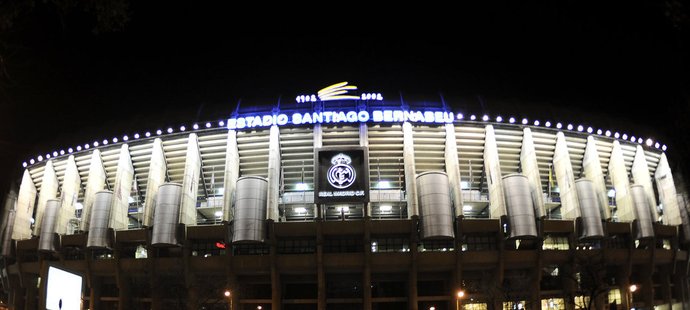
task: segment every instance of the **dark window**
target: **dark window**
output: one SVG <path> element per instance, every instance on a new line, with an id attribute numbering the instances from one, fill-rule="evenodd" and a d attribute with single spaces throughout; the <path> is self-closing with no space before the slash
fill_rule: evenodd
<path id="1" fill-rule="evenodd" d="M 372 296 L 373 298 L 382 297 L 403 297 L 407 296 L 407 283 L 402 281 L 394 282 L 385 282 L 382 281 L 378 282 L 373 282 L 371 286 Z"/>
<path id="2" fill-rule="evenodd" d="M 225 252 L 226 243 L 222 240 L 210 239 L 212 240 L 192 240 L 191 249 L 191 256 L 198 256 L 203 257 L 214 256 L 225 255 L 226 251 Z"/>
<path id="3" fill-rule="evenodd" d="M 608 242 L 609 248 L 625 249 L 629 248 L 629 239 L 627 235 L 624 235 L 620 234 L 618 235 L 612 235 Z"/>
<path id="4" fill-rule="evenodd" d="M 301 254 L 316 253 L 316 243 L 314 238 L 302 238 L 300 239 L 282 239 L 278 241 L 277 248 L 277 254 Z"/>
<path id="5" fill-rule="evenodd" d="M 260 243 L 254 244 L 237 244 L 232 246 L 233 250 L 233 255 L 269 255 L 270 248 L 266 244 Z"/>
<path id="6" fill-rule="evenodd" d="M 323 249 L 324 253 L 350 253 L 363 252 L 364 243 L 361 237 L 353 236 L 354 237 L 332 238 L 327 238 L 324 240 Z"/>
<path id="7" fill-rule="evenodd" d="M 83 251 L 78 247 L 67 246 L 62 248 L 62 254 L 65 260 L 81 260 L 85 259 L 85 256 Z"/>
<path id="8" fill-rule="evenodd" d="M 465 242 L 462 249 L 464 251 L 477 251 L 496 250 L 496 237 L 492 234 L 490 235 L 465 235 Z"/>
<path id="9" fill-rule="evenodd" d="M 361 275 L 357 274 L 339 275 L 341 274 L 327 274 L 326 296 L 329 298 L 362 298 Z"/>
<path id="10" fill-rule="evenodd" d="M 380 252 L 409 252 L 409 238 L 402 236 L 399 237 L 393 236 L 389 237 L 376 237 L 372 238 L 371 243 L 371 250 L 373 253 Z"/>
<path id="11" fill-rule="evenodd" d="M 419 246 L 421 251 L 438 251 L 442 252 L 447 251 L 454 251 L 454 240 L 450 240 L 426 240 L 421 242 Z"/>

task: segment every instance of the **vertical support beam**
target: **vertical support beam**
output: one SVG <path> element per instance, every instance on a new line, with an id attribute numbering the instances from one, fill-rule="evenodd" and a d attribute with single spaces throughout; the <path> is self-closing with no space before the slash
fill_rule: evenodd
<path id="1" fill-rule="evenodd" d="M 363 235 L 364 251 L 363 255 L 364 257 L 364 265 L 362 279 L 363 301 L 362 310 L 372 310 L 372 280 L 371 273 L 372 269 L 371 266 L 372 262 L 371 241 L 371 227 L 372 223 L 370 218 L 365 218 L 364 223 L 364 237 Z"/>
<path id="2" fill-rule="evenodd" d="M 410 223 L 411 227 L 409 236 L 410 240 L 410 267 L 408 273 L 408 310 L 418 310 L 418 289 L 417 285 L 418 279 L 418 251 L 417 253 L 418 245 L 418 236 L 416 228 L 418 223 L 418 216 L 416 215 L 412 217 Z"/>
<path id="3" fill-rule="evenodd" d="M 80 224 L 80 231 L 88 231 L 90 226 L 91 213 L 95 198 L 95 194 L 105 188 L 106 176 L 101 156 L 100 150 L 94 148 L 90 161 L 89 172 L 86 185 L 82 213 L 82 220 Z"/>
<path id="4" fill-rule="evenodd" d="M 167 166 L 161 139 L 157 137 L 153 142 L 148 175 L 146 186 L 146 196 L 144 202 L 142 225 L 149 227 L 153 225 L 153 217 L 155 205 L 155 201 L 159 187 L 165 182 L 167 171 Z"/>
<path id="5" fill-rule="evenodd" d="M 561 210 L 563 218 L 572 220 L 580 216 L 579 202 L 575 185 L 574 175 L 566 141 L 563 132 L 557 132 L 556 143 L 553 160 L 554 164 L 554 169 L 560 193 L 561 205 Z"/>
<path id="6" fill-rule="evenodd" d="M 602 208 L 601 213 L 602 219 L 607 220 L 611 218 L 611 212 L 607 196 L 607 192 L 604 173 L 603 173 L 601 163 L 596 144 L 593 136 L 588 136 L 583 161 L 583 169 L 585 178 L 592 181 L 597 197 Z"/>
<path id="7" fill-rule="evenodd" d="M 463 213 L 463 201 L 461 187 L 460 188 L 461 180 L 461 176 L 459 166 L 458 152 L 455 133 L 455 129 L 453 123 L 448 123 L 445 126 L 446 137 L 445 135 L 445 152 L 444 156 L 446 173 L 449 179 L 454 206 L 455 217 L 460 217 Z"/>
<path id="8" fill-rule="evenodd" d="M 682 225 L 679 234 L 683 234 L 683 239 L 686 243 L 690 238 L 690 215 L 687 210 L 687 201 L 682 194 L 677 194 L 676 197 Z"/>
<path id="9" fill-rule="evenodd" d="M 675 226 L 681 224 L 680 211 L 676 195 L 677 195 L 672 173 L 665 153 L 662 153 L 657 169 L 655 173 L 655 178 L 659 195 L 659 199 L 663 206 L 664 214 L 662 220 L 663 224 Z"/>
<path id="10" fill-rule="evenodd" d="M 323 145 L 323 132 L 321 124 L 319 123 L 320 124 L 315 124 L 313 128 L 313 144 L 315 149 L 317 148 L 321 148 Z M 321 211 L 320 213 L 321 209 L 318 205 L 314 204 L 313 209 L 314 215 L 315 213 L 315 218 L 322 218 Z M 313 172 L 316 173 L 316 171 Z"/>
<path id="11" fill-rule="evenodd" d="M 22 179 L 17 199 L 16 210 L 11 239 L 16 240 L 31 239 L 31 219 L 33 214 L 37 191 L 28 170 L 25 170 Z"/>
<path id="12" fill-rule="evenodd" d="M 55 232 L 59 234 L 65 234 L 70 233 L 70 220 L 75 218 L 76 205 L 81 184 L 81 181 L 78 169 L 73 155 L 70 155 L 67 160 L 65 172 L 62 185 L 61 196 L 61 205 L 56 224 Z"/>
<path id="13" fill-rule="evenodd" d="M 316 254 L 317 276 L 317 310 L 326 310 L 326 277 L 324 265 L 323 242 L 323 220 L 317 219 L 316 230 Z"/>
<path id="14" fill-rule="evenodd" d="M 360 123 L 359 126 L 359 145 L 363 147 L 367 147 L 369 146 L 368 135 L 368 128 L 366 123 Z M 364 212 L 365 217 L 371 217 L 371 203 L 367 203 L 363 205 L 365 209 Z M 371 166 L 370 165 L 369 161 L 368 163 L 367 161 L 366 165 Z M 370 166 L 369 170 L 370 171 L 372 171 Z M 370 176 L 365 176 L 368 177 Z"/>
<path id="15" fill-rule="evenodd" d="M 281 160 L 279 134 L 279 129 L 277 125 L 273 125 L 270 127 L 269 138 L 268 173 L 267 171 L 268 180 L 267 203 L 267 219 L 277 222 L 279 221 L 279 213 L 278 209 L 279 199 L 280 170 Z"/>
<path id="16" fill-rule="evenodd" d="M 126 275 L 120 275 L 117 277 L 118 293 L 118 310 L 127 310 L 131 309 L 130 305 L 131 299 L 129 280 Z"/>
<path id="17" fill-rule="evenodd" d="M 489 193 L 489 216 L 492 218 L 499 218 L 507 214 L 506 210 L 503 186 L 502 185 L 502 176 L 498 151 L 493 125 L 487 125 L 485 129 L 485 141 L 483 157 L 485 174 L 486 174 L 487 186 Z"/>
<path id="18" fill-rule="evenodd" d="M 182 199 L 179 217 L 180 223 L 188 226 L 191 225 L 196 225 L 196 206 L 199 184 L 201 161 L 197 135 L 193 133 L 191 133 L 188 138 L 185 164 L 182 187 Z"/>
<path id="19" fill-rule="evenodd" d="M 626 222 L 632 222 L 636 217 L 633 207 L 632 198 L 629 188 L 629 177 L 625 165 L 621 147 L 619 141 L 614 140 L 608 169 L 616 194 L 617 216 L 619 221 Z"/>
<path id="20" fill-rule="evenodd" d="M 90 292 L 88 308 L 90 310 L 101 310 L 100 304 L 101 292 L 101 278 L 97 276 L 92 276 L 90 286 Z"/>
<path id="21" fill-rule="evenodd" d="M 638 144 L 632 166 L 631 171 L 634 183 L 643 186 L 650 210 L 649 211 L 652 217 L 652 221 L 656 221 L 658 217 L 658 214 L 656 210 L 657 204 L 654 192 L 652 185 L 650 172 L 642 146 Z M 676 215 L 680 218 L 680 213 Z"/>
<path id="22" fill-rule="evenodd" d="M 40 235 L 41 225 L 47 202 L 50 199 L 55 199 L 57 195 L 58 185 L 58 181 L 53 165 L 52 160 L 49 160 L 46 164 L 44 171 L 41 187 L 38 200 L 35 218 L 34 231 L 34 235 Z"/>
<path id="23" fill-rule="evenodd" d="M 37 284 L 35 280 L 31 280 L 26 286 L 26 297 L 25 308 L 23 309 L 30 310 L 38 309 L 38 300 L 39 296 L 44 294 L 39 294 L 38 290 L 36 286 Z M 44 304 L 45 302 L 46 301 L 41 301 L 40 303 Z M 43 287 L 43 285 L 40 286 Z"/>
<path id="24" fill-rule="evenodd" d="M 520 155 L 520 163 L 523 175 L 527 177 L 531 190 L 535 211 L 535 215 L 539 218 L 546 216 L 544 201 L 542 191 L 542 186 L 533 138 L 530 128 L 523 128 L 523 137 Z"/>
<path id="25" fill-rule="evenodd" d="M 408 214 L 408 218 L 418 215 L 417 200 L 416 173 L 414 154 L 414 147 L 412 125 L 408 122 L 404 122 L 402 127 L 403 129 L 403 155 L 405 174 L 406 193 Z"/>
<path id="26" fill-rule="evenodd" d="M 234 218 L 234 210 L 232 209 L 237 181 L 239 177 L 239 170 L 240 164 L 239 151 L 237 143 L 236 130 L 228 130 L 227 141 L 225 165 L 224 192 L 223 205 L 223 221 L 231 222 Z"/>
<path id="27" fill-rule="evenodd" d="M 129 202 L 133 181 L 133 172 L 134 174 L 131 158 L 127 144 L 123 144 L 120 151 L 115 183 L 113 190 L 114 190 L 111 206 L 109 227 L 118 230 L 123 230 L 128 228 L 129 221 L 127 216 L 128 214 Z"/>

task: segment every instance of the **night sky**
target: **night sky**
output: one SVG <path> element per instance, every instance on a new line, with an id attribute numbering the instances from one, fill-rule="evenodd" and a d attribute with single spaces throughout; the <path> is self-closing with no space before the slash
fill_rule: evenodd
<path id="1" fill-rule="evenodd" d="M 157 128 L 227 118 L 237 106 L 274 105 L 280 100 L 291 102 L 297 94 L 314 91 L 336 82 L 348 81 L 362 89 L 382 92 L 386 98 L 439 102 L 441 98 L 457 112 L 522 117 L 585 125 L 658 139 L 668 145 L 672 164 L 681 164 L 690 152 L 683 135 L 689 131 L 690 99 L 688 91 L 688 10 L 678 2 L 646 0 L 611 4 L 559 1 L 555 4 L 447 8 L 441 7 L 404 7 L 403 12 L 355 6 L 339 9 L 281 11 L 281 15 L 265 13 L 264 8 L 216 7 L 204 4 L 172 4 L 167 2 L 129 3 L 129 20 L 120 31 L 94 33 L 95 15 L 75 7 L 61 14 L 52 1 L 38 1 L 33 8 L 21 11 L 11 27 L 0 31 L 1 50 L 7 73 L 0 79 L 0 195 L 5 194 L 10 179 L 19 180 L 22 161 L 60 149 Z M 8 4 L 0 1 L 0 10 L 7 10 Z M 687 166 L 671 166 L 676 170 L 688 170 Z"/>

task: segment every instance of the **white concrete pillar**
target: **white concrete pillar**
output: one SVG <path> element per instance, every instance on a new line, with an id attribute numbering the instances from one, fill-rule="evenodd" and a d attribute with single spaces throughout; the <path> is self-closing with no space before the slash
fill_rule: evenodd
<path id="1" fill-rule="evenodd" d="M 364 147 L 368 147 L 369 146 L 368 135 L 368 127 L 366 123 L 360 123 L 359 126 L 359 142 L 360 146 Z M 371 203 L 366 203 L 365 210 L 365 216 L 370 217 L 371 217 Z M 369 162 L 365 164 L 369 166 Z M 371 171 L 371 169 L 368 170 Z M 368 177 L 370 176 L 365 176 Z"/>
<path id="2" fill-rule="evenodd" d="M 315 149 L 320 148 L 323 146 L 323 132 L 321 124 L 315 124 L 313 128 L 313 139 L 314 147 Z M 315 203 L 313 206 L 313 213 L 317 216 L 315 217 L 320 217 L 319 210 L 318 206 Z M 314 170 L 314 174 L 318 173 Z M 316 184 L 314 184 L 314 189 L 316 186 Z"/>
<path id="3" fill-rule="evenodd" d="M 24 171 L 17 199 L 17 203 L 11 239 L 15 240 L 31 239 L 31 223 L 37 191 L 28 169 Z"/>
<path id="4" fill-rule="evenodd" d="M 270 126 L 269 139 L 269 147 L 268 170 L 267 174 L 268 178 L 267 207 L 267 218 L 277 222 L 279 221 L 279 210 L 278 212 L 279 198 L 280 172 L 281 160 L 279 134 L 279 129 L 277 125 Z"/>
<path id="5" fill-rule="evenodd" d="M 115 182 L 113 189 L 114 192 L 111 205 L 109 227 L 118 230 L 124 230 L 128 229 L 129 222 L 128 217 L 129 202 L 133 181 L 133 176 L 134 172 L 132 164 L 131 157 L 127 144 L 122 144 L 120 151 Z"/>
<path id="6" fill-rule="evenodd" d="M 403 129 L 403 155 L 405 174 L 406 193 L 408 218 L 414 215 L 418 215 L 417 198 L 416 175 L 414 152 L 414 147 L 412 125 L 408 122 L 404 122 L 402 127 Z"/>
<path id="7" fill-rule="evenodd" d="M 101 156 L 101 152 L 97 149 L 94 149 L 91 156 L 88 176 L 84 196 L 82 215 L 80 226 L 80 230 L 84 231 L 88 231 L 90 226 L 91 212 L 95 198 L 95 194 L 99 191 L 104 190 L 105 186 L 106 176 Z"/>
<path id="8" fill-rule="evenodd" d="M 165 183 L 166 179 L 167 165 L 162 145 L 162 141 L 160 138 L 156 138 L 153 142 L 148 175 L 146 186 L 146 194 L 144 202 L 142 221 L 142 225 L 149 227 L 153 225 L 153 218 L 157 193 L 160 186 Z"/>
<path id="9" fill-rule="evenodd" d="M 232 221 L 234 218 L 234 213 L 232 208 L 233 204 L 237 181 L 239 177 L 240 162 L 239 153 L 237 142 L 236 131 L 234 130 L 229 130 L 227 137 L 226 155 L 225 164 L 224 192 L 223 205 L 223 221 Z"/>
<path id="10" fill-rule="evenodd" d="M 593 136 L 588 136 L 583 161 L 583 169 L 585 178 L 592 181 L 597 197 L 602 208 L 601 213 L 602 219 L 606 220 L 611 218 L 611 212 L 607 196 L 607 191 L 605 177 L 603 173 L 600 159 L 598 153 L 596 142 Z"/>
<path id="11" fill-rule="evenodd" d="M 614 140 L 608 169 L 610 177 L 616 193 L 615 200 L 616 198 L 617 214 L 618 220 L 622 222 L 631 222 L 636 218 L 633 206 L 632 198 L 629 187 L 629 177 L 625 165 L 621 147 L 619 141 Z"/>
<path id="12" fill-rule="evenodd" d="M 523 137 L 520 155 L 520 163 L 523 175 L 527 177 L 530 187 L 534 203 L 535 212 L 535 216 L 540 218 L 546 216 L 541 180 L 536 154 L 533 137 L 530 128 L 523 128 Z"/>
<path id="13" fill-rule="evenodd" d="M 36 208 L 35 222 L 34 227 L 34 235 L 40 235 L 41 225 L 43 218 L 43 214 L 45 210 L 46 204 L 49 199 L 56 199 L 57 195 L 58 186 L 59 186 L 55 171 L 53 165 L 52 160 L 48 160 L 46 164 L 44 170 L 38 201 Z"/>
<path id="14" fill-rule="evenodd" d="M 485 141 L 483 157 L 484 163 L 485 175 L 487 186 L 489 193 L 489 209 L 491 218 L 499 218 L 507 214 L 505 202 L 504 191 L 502 184 L 502 176 L 498 151 L 493 125 L 487 125 L 485 129 Z"/>
<path id="15" fill-rule="evenodd" d="M 457 217 L 463 215 L 463 201 L 461 187 L 461 176 L 459 166 L 459 162 L 457 145 L 454 125 L 448 122 L 445 126 L 446 135 L 445 138 L 445 165 L 446 173 L 448 177 L 451 189 L 451 194 L 453 199 L 455 216 Z"/>
<path id="16" fill-rule="evenodd" d="M 664 214 L 662 218 L 662 223 L 666 225 L 681 225 L 680 211 L 676 195 L 677 194 L 671 170 L 665 153 L 662 153 L 660 160 L 655 173 L 655 178 L 659 195 L 659 199 L 663 207 Z"/>
<path id="17" fill-rule="evenodd" d="M 554 164 L 554 169 L 559 190 L 561 205 L 561 213 L 563 218 L 572 220 L 580 216 L 579 202 L 575 185 L 575 180 L 569 153 L 564 135 L 562 132 L 557 132 L 556 143 L 553 160 Z"/>
<path id="18" fill-rule="evenodd" d="M 635 159 L 633 160 L 632 169 L 629 171 L 632 175 L 634 183 L 640 185 L 644 188 L 645 196 L 647 196 L 647 200 L 649 207 L 649 212 L 652 216 L 652 221 L 656 221 L 657 218 L 659 218 L 659 214 L 656 210 L 656 199 L 654 196 L 654 189 L 652 186 L 652 177 L 649 173 L 649 167 L 647 164 L 647 159 L 641 145 L 638 144 L 635 153 Z"/>
<path id="19" fill-rule="evenodd" d="M 197 135 L 193 133 L 191 133 L 188 138 L 185 163 L 182 186 L 182 194 L 180 211 L 179 216 L 179 222 L 188 226 L 191 225 L 196 225 L 197 219 L 196 207 L 199 184 L 201 161 Z"/>
<path id="20" fill-rule="evenodd" d="M 61 197 L 61 205 L 55 228 L 55 232 L 59 234 L 63 234 L 74 233 L 70 223 L 71 220 L 76 218 L 75 211 L 81 185 L 81 181 L 78 169 L 73 155 L 70 155 L 67 160 L 65 172 L 62 184 Z"/>

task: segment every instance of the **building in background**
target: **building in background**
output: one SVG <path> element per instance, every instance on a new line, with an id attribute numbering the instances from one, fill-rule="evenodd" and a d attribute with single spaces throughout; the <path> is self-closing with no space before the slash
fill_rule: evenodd
<path id="1" fill-rule="evenodd" d="M 298 96 L 293 104 L 257 111 L 239 111 L 227 120 L 142 131 L 58 150 L 28 160 L 19 186 L 8 195 L 2 233 L 2 302 L 12 309 L 42 308 L 48 265 L 60 266 L 83 276 L 83 309 L 104 309 L 601 309 L 615 303 L 619 309 L 690 307 L 688 274 L 690 229 L 686 207 L 687 193 L 677 192 L 663 145 L 649 139 L 581 125 L 492 115 L 467 115 L 436 105 L 384 101 L 380 93 L 359 93 L 342 82 L 312 95 Z"/>

